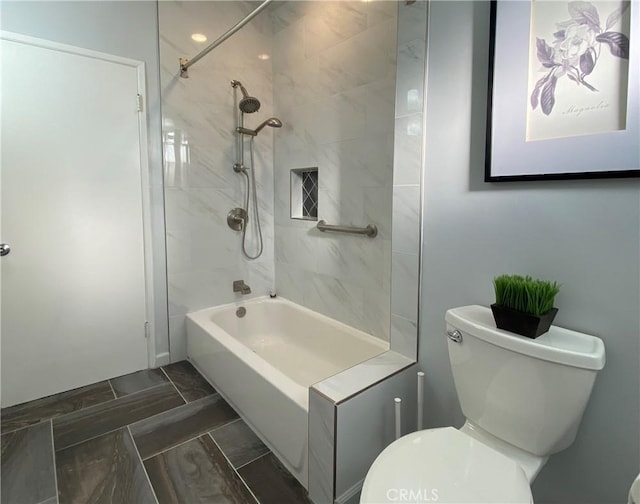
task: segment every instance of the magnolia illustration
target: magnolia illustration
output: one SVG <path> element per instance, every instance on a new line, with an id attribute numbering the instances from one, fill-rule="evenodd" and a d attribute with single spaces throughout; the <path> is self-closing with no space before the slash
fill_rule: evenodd
<path id="1" fill-rule="evenodd" d="M 553 34 L 554 40 L 550 45 L 545 39 L 536 38 L 537 57 L 543 67 L 545 75 L 537 81 L 530 98 L 532 110 L 536 109 L 539 103 L 543 113 L 548 116 L 552 111 L 555 104 L 555 90 L 558 79 L 565 77 L 573 81 L 579 86 L 583 86 L 593 92 L 599 91 L 585 80 L 593 71 L 600 57 L 603 45 L 608 46 L 611 54 L 617 58 L 629 59 L 629 39 L 625 34 L 609 30 L 618 22 L 630 5 L 630 1 L 625 1 L 608 16 L 604 29 L 602 28 L 598 11 L 590 2 L 582 1 L 568 2 L 568 9 L 571 19 L 556 24 L 558 31 Z"/>

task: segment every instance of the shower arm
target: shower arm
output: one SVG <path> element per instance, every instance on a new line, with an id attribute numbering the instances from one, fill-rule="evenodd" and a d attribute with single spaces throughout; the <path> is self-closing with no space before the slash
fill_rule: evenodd
<path id="1" fill-rule="evenodd" d="M 211 51 L 221 44 L 238 31 L 245 25 L 266 8 L 273 0 L 264 0 L 257 8 L 240 21 L 191 59 L 181 58 L 179 59 L 180 65 L 180 76 L 183 78 L 188 78 L 188 68 L 197 62 L 205 56 Z"/>

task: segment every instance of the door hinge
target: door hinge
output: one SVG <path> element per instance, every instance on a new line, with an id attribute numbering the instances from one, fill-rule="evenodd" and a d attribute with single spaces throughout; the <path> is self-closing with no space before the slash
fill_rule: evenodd
<path id="1" fill-rule="evenodd" d="M 141 94 L 137 94 L 136 102 L 137 104 L 137 110 L 138 112 L 142 112 L 144 109 L 144 102 L 143 97 Z"/>
<path id="2" fill-rule="evenodd" d="M 144 335 L 145 339 L 150 337 L 150 326 L 148 321 L 145 321 L 144 326 Z"/>

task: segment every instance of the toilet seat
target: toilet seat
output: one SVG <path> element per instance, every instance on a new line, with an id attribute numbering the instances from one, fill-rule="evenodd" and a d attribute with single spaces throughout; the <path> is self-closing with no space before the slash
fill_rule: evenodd
<path id="1" fill-rule="evenodd" d="M 522 468 L 514 461 L 479 441 L 451 427 L 420 431 L 404 436 L 387 447 L 374 462 L 366 476 L 360 500 L 360 504 L 402 503 L 487 503 L 529 504 L 533 503 L 529 482 Z"/>

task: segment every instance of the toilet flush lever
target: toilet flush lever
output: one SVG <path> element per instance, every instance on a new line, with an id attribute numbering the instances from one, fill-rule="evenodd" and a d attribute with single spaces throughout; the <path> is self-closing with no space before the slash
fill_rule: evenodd
<path id="1" fill-rule="evenodd" d="M 447 331 L 448 338 L 451 340 L 456 343 L 461 343 L 462 341 L 462 335 L 460 331 L 456 329 L 456 330 L 451 331 Z"/>

